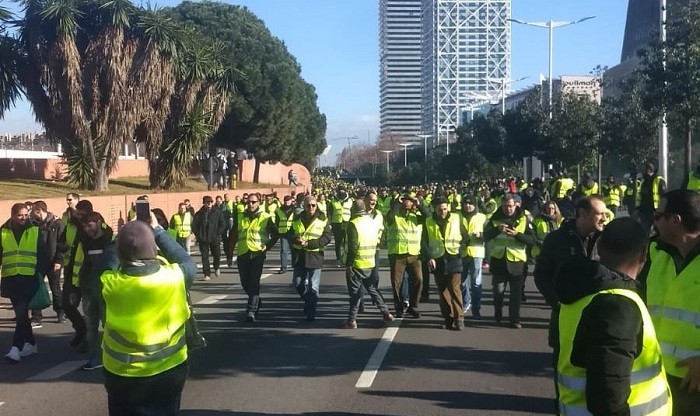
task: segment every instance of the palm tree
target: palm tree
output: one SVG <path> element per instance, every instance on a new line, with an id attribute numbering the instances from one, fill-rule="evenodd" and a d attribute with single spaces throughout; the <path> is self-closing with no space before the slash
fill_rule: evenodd
<path id="1" fill-rule="evenodd" d="M 7 27 L 13 17 L 12 13 L 4 7 L 0 6 L 0 118 L 4 117 L 4 112 L 12 106 L 21 93 L 21 86 L 17 75 L 21 73 L 22 57 L 18 44 L 15 38 L 8 34 Z"/>

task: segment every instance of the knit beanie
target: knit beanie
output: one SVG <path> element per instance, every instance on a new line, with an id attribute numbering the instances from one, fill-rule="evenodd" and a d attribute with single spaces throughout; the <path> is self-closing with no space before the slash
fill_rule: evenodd
<path id="1" fill-rule="evenodd" d="M 124 261 L 155 260 L 157 255 L 157 246 L 155 242 L 153 229 L 149 225 L 142 221 L 131 221 L 125 225 L 119 232 L 117 238 L 117 247 L 119 258 Z"/>

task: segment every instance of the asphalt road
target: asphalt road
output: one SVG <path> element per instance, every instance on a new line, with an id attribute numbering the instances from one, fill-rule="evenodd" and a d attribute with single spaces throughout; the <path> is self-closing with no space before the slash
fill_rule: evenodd
<path id="1" fill-rule="evenodd" d="M 482 321 L 469 323 L 463 332 L 440 330 L 441 321 L 434 285 L 430 301 L 421 305 L 423 318 L 398 320 L 388 329 L 380 325 L 381 314 L 371 305 L 358 319 L 359 330 L 341 329 L 347 316 L 348 298 L 343 270 L 335 267 L 332 250 L 327 248 L 317 319 L 313 323 L 305 321 L 300 300 L 291 285 L 291 273 L 274 274 L 279 267 L 279 252 L 273 251 L 268 255 L 262 288 L 263 307 L 255 324 L 244 322 L 245 297 L 234 269 L 223 268 L 221 278 L 195 282 L 191 292 L 199 323 L 208 340 L 208 348 L 191 353 L 190 375 L 184 390 L 181 414 L 185 416 L 274 415 L 534 415 L 551 414 L 554 407 L 551 360 L 546 341 L 548 310 L 529 277 L 527 284 L 528 302 L 522 306 L 523 329 L 518 330 L 497 326 L 491 318 L 493 314 L 490 275 L 484 274 L 485 302 Z M 87 372 L 80 369 L 86 358 L 68 346 L 73 334 L 70 323 L 56 324 L 52 309 L 46 309 L 44 327 L 36 330 L 39 353 L 16 364 L 0 363 L 0 416 L 57 415 L 82 416 L 107 414 L 102 370 Z M 0 302 L 0 348 L 9 349 L 14 325 L 8 300 L 3 298 Z M 384 297 L 390 299 L 388 267 L 384 259 L 380 274 Z"/>

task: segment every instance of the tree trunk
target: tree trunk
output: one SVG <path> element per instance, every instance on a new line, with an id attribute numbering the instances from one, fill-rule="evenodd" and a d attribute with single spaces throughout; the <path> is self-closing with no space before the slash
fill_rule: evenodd
<path id="1" fill-rule="evenodd" d="M 692 140 L 693 122 L 693 118 L 691 117 L 687 119 L 686 126 L 686 132 L 685 155 L 685 168 L 684 173 L 687 177 L 687 174 L 692 171 Z M 667 180 L 668 182 L 668 178 L 664 178 Z"/>
<path id="2" fill-rule="evenodd" d="M 108 175 L 106 171 L 106 167 L 104 162 L 102 162 L 96 171 L 96 176 L 94 186 L 94 190 L 100 192 L 106 192 L 108 189 Z"/>
<path id="3" fill-rule="evenodd" d="M 149 185 L 151 189 L 156 189 L 160 186 L 161 176 L 159 172 L 159 168 L 157 160 L 149 156 L 148 164 L 149 172 Z"/>
<path id="4" fill-rule="evenodd" d="M 253 179 L 253 183 L 259 183 L 259 178 L 261 161 L 260 160 L 256 158 L 255 161 L 254 175 Z"/>

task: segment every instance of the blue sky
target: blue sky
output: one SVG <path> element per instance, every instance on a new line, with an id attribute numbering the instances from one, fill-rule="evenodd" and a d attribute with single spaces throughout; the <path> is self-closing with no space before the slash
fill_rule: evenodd
<path id="1" fill-rule="evenodd" d="M 238 0 L 229 3 L 245 6 L 265 22 L 272 34 L 284 41 L 290 52 L 300 62 L 303 77 L 316 87 L 321 111 L 325 113 L 328 121 L 327 138 L 334 154 L 347 144 L 346 140 L 332 140 L 340 137 L 357 136 L 364 140 L 374 141 L 379 129 L 378 42 L 378 0 Z M 554 76 L 587 74 L 597 65 L 614 65 L 619 62 L 627 8 L 627 0 L 512 0 L 512 18 L 530 21 L 567 21 L 595 15 L 595 19 L 576 25 L 554 30 Z M 512 84 L 514 90 L 536 82 L 540 73 L 548 74 L 548 30 L 514 24 L 512 32 L 512 75 L 514 79 L 530 77 L 526 80 Z M 20 103 L 16 109 L 9 112 L 0 123 L 0 133 L 12 133 L 38 129 L 27 103 Z M 176 1 L 160 1 L 159 6 L 176 5 Z M 325 158 L 323 164 L 333 163 L 334 159 Z"/>

